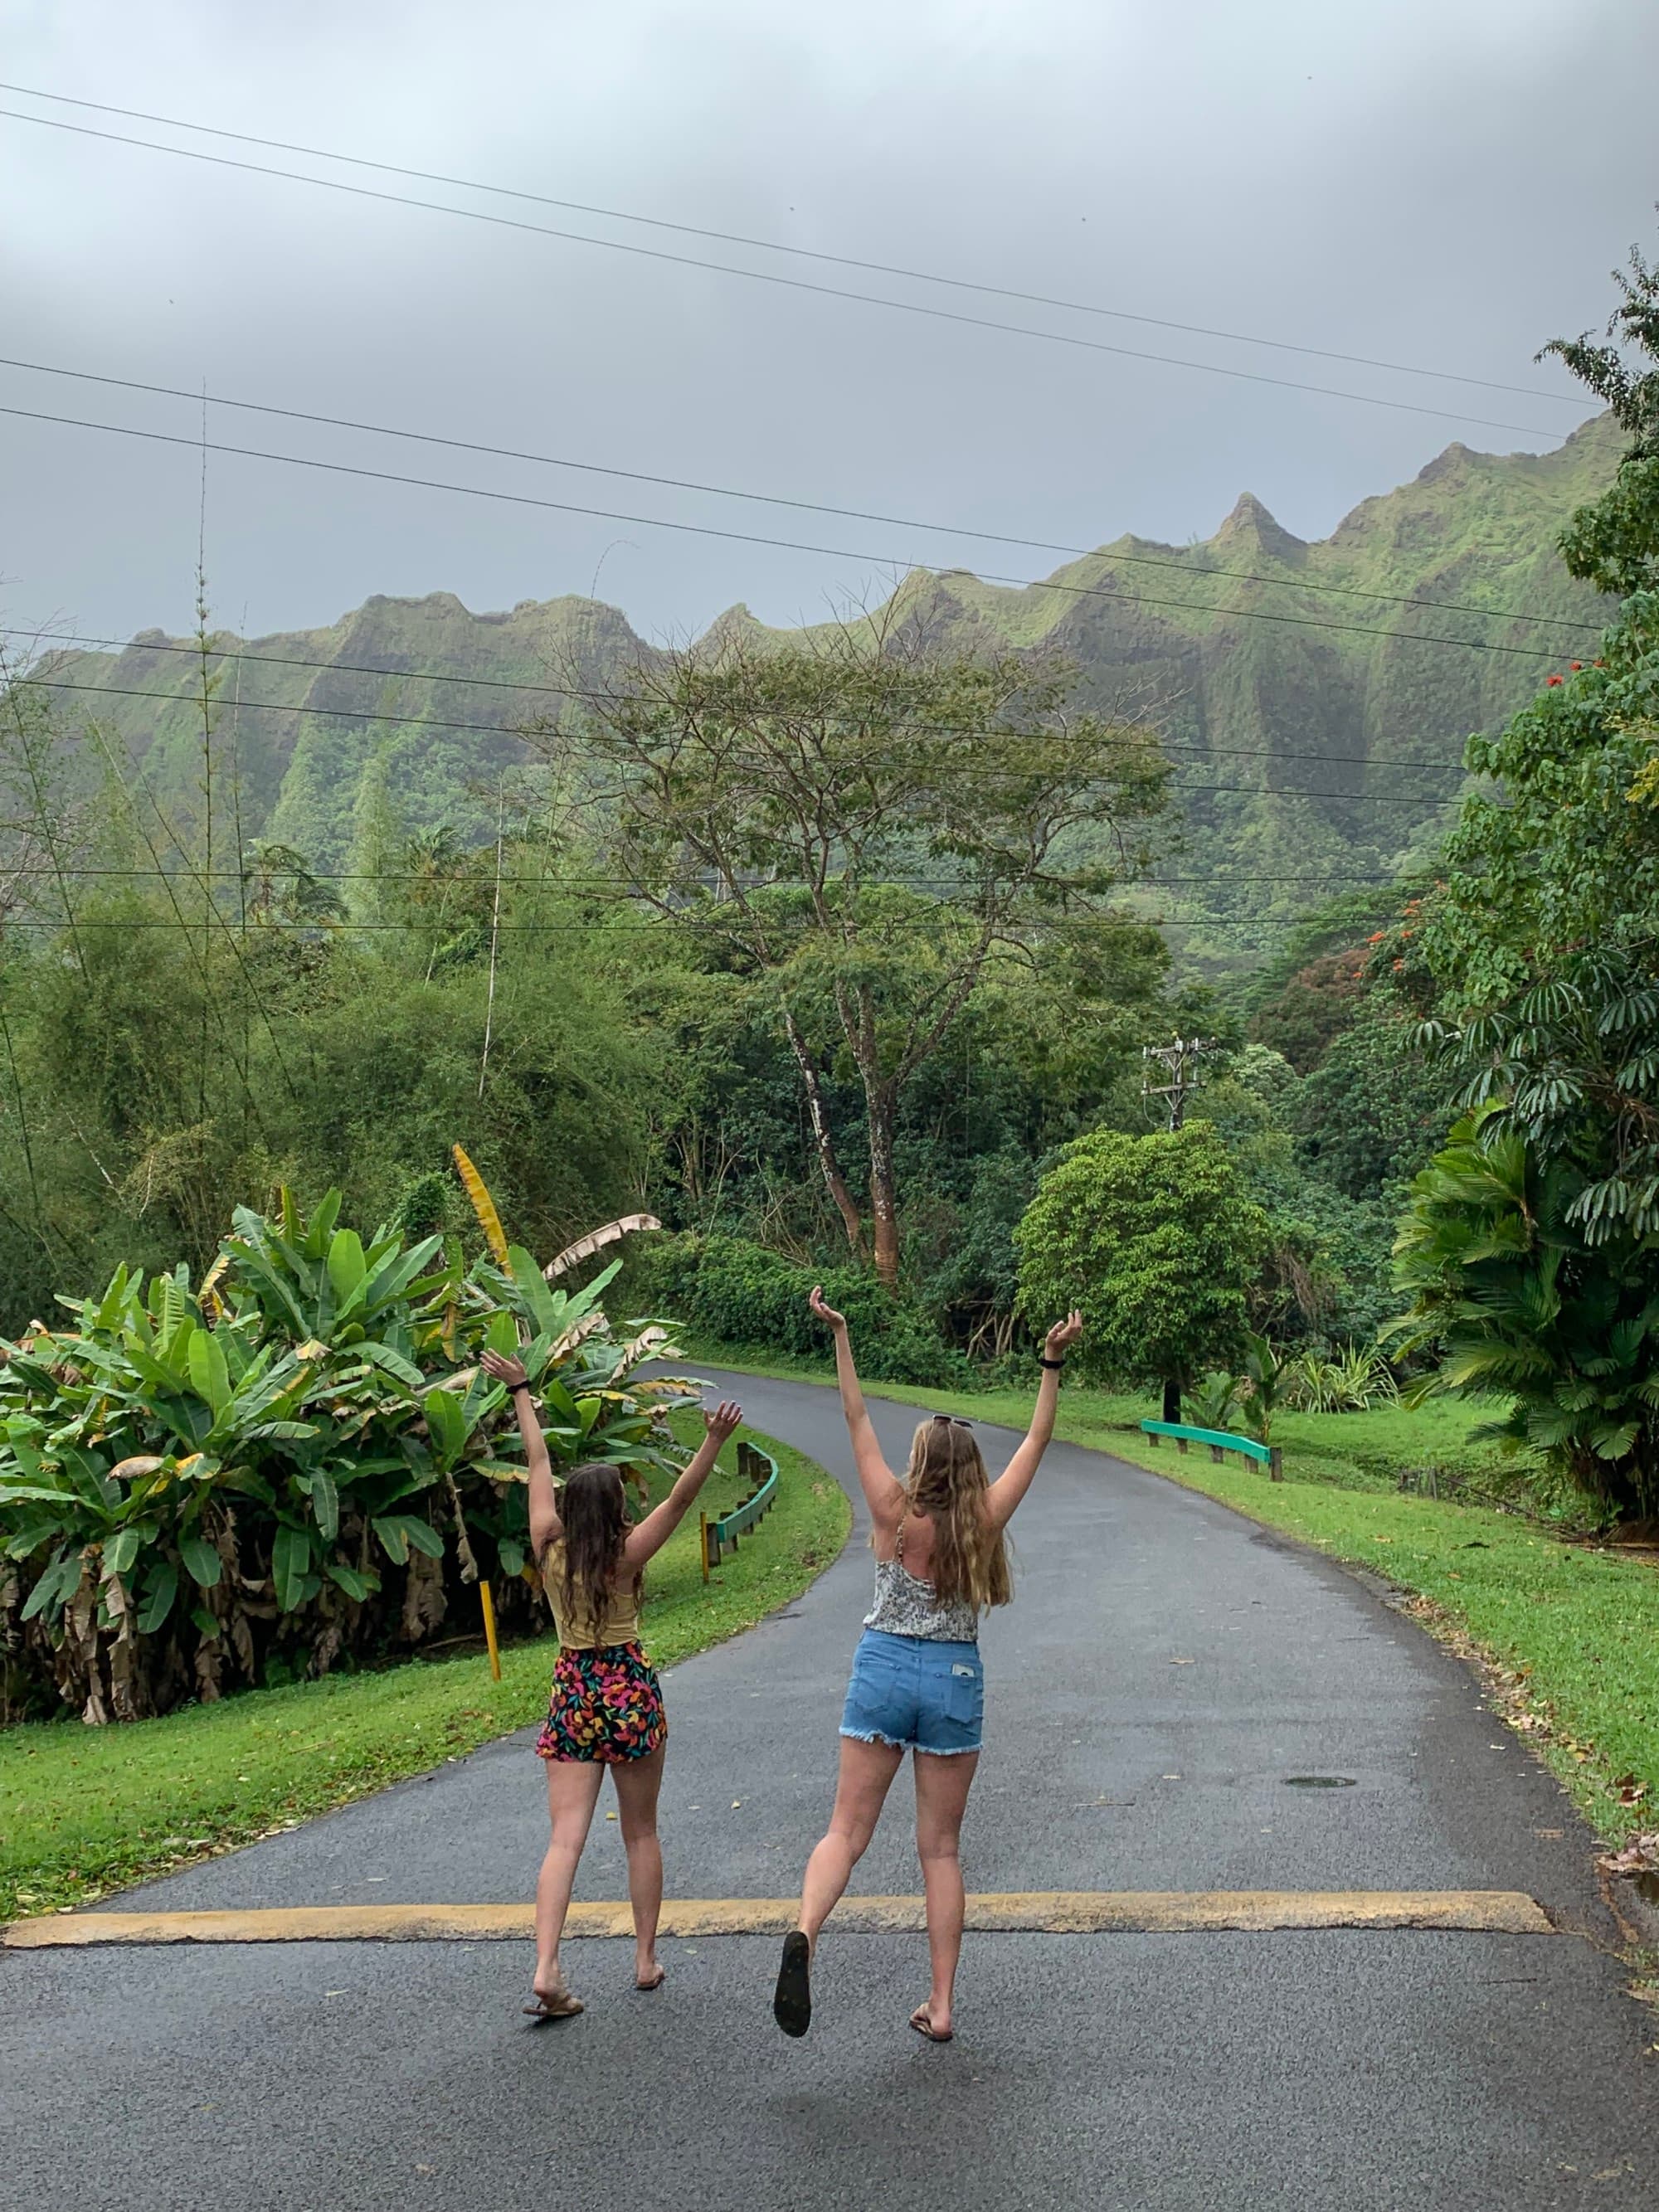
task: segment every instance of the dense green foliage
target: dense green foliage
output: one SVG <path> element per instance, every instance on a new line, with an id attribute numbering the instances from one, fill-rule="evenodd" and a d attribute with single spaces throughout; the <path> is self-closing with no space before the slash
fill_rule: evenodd
<path id="1" fill-rule="evenodd" d="M 1267 1245 L 1267 1219 L 1245 1194 L 1237 1170 L 1212 1127 L 1195 1121 L 1179 1129 L 1134 1137 L 1104 1133 L 1074 1140 L 1046 1174 L 1018 1231 L 1020 1307 L 1030 1320 L 1077 1307 L 1085 1315 L 1085 1335 L 1074 1357 L 1081 1373 L 1118 1382 L 1160 1381 L 1172 1403 L 1205 1367 L 1242 1348 L 1247 1328 L 1248 1294 Z"/>
<path id="2" fill-rule="evenodd" d="M 1564 1466 L 1589 1497 L 1601 1499 L 1612 1515 L 1651 1513 L 1659 1504 L 1659 1302 L 1650 1243 L 1622 1236 L 1592 1242 L 1583 1213 L 1584 1176 L 1567 1158 L 1547 1158 L 1522 1135 L 1494 1127 L 1503 1110 L 1495 1106 L 1456 1125 L 1449 1145 L 1416 1180 L 1399 1248 L 1399 1284 L 1412 1301 L 1411 1341 L 1432 1344 L 1443 1359 L 1437 1386 L 1509 1401 L 1504 1431 Z"/>
<path id="3" fill-rule="evenodd" d="M 1424 1032 L 1445 1083 L 1470 1114 L 1416 1183 L 1399 1254 L 1411 1341 L 1445 1354 L 1444 1387 L 1506 1393 L 1513 1406 L 1507 1426 L 1615 1515 L 1659 1509 L 1659 817 L 1644 795 L 1659 702 L 1659 506 L 1651 495 L 1659 423 L 1659 274 L 1637 258 L 1613 325 L 1652 365 L 1639 370 L 1584 338 L 1555 349 L 1612 404 L 1633 441 L 1611 491 L 1575 516 L 1562 546 L 1572 570 L 1631 592 L 1595 663 L 1555 673 L 1498 736 L 1471 740 L 1468 763 L 1497 783 L 1494 797 L 1472 796 L 1446 848 L 1444 878 L 1423 904 L 1420 931 L 1401 927 L 1390 963 L 1431 1013 Z"/>
<path id="4" fill-rule="evenodd" d="M 808 1312 L 807 1297 L 814 1283 L 820 1283 L 830 1303 L 847 1314 L 858 1343 L 860 1369 L 872 1378 L 906 1383 L 967 1382 L 970 1370 L 963 1357 L 946 1346 L 933 1317 L 912 1292 L 888 1293 L 866 1268 L 847 1265 L 814 1272 L 757 1245 L 734 1238 L 686 1235 L 672 1240 L 650 1255 L 647 1277 L 656 1300 L 682 1320 L 690 1332 L 735 1347 L 753 1346 L 801 1355 L 822 1350 L 824 1331 Z"/>
<path id="5" fill-rule="evenodd" d="M 1155 731 L 1125 716 L 1080 711 L 1073 665 L 985 647 L 967 653 L 939 643 L 933 611 L 921 604 L 899 616 L 848 624 L 812 647 L 728 635 L 702 646 L 644 657 L 611 693 L 584 703 L 574 732 L 617 790 L 606 844 L 620 871 L 692 956 L 720 957 L 787 1042 L 822 1181 L 854 1252 L 869 1251 L 882 1282 L 897 1286 L 902 1231 L 897 1129 L 913 1084 L 947 1046 L 953 1024 L 994 976 L 1023 974 L 1052 951 L 1091 947 L 1126 928 L 1111 896 L 1147 865 L 1170 774 Z M 836 1137 L 825 1095 L 825 1068 L 839 1058 L 859 1084 L 866 1166 L 859 1175 Z M 556 722 L 544 738 L 556 758 L 571 738 Z"/>
<path id="6" fill-rule="evenodd" d="M 687 1395 L 675 1383 L 629 1382 L 631 1368 L 664 1334 L 657 1329 L 624 1345 L 611 1335 L 597 1301 L 619 1262 L 574 1292 L 550 1285 L 522 1247 L 468 1267 L 434 1235 L 408 1246 L 395 1230 L 364 1240 L 338 1223 L 337 1189 L 302 1219 L 285 1191 L 276 1219 L 240 1209 L 215 1269 L 193 1288 L 185 1266 L 149 1284 L 121 1267 L 100 1297 L 66 1300 L 71 1323 L 0 1348 L 0 1627 L 17 1696 L 46 1680 L 89 1721 L 125 1720 L 270 1678 L 274 1662 L 312 1671 L 429 1635 L 444 1614 L 447 1528 L 459 1578 L 499 1576 L 506 1600 L 526 1567 L 525 1476 L 505 1392 L 477 1366 L 479 1349 L 523 1350 L 556 1459 L 603 1458 L 640 1470 L 663 1462 L 667 1411 Z"/>

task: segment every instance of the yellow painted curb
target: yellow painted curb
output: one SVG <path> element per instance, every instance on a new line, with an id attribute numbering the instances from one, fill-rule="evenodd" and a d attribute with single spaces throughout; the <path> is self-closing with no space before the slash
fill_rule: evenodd
<path id="1" fill-rule="evenodd" d="M 1331 1929 L 1427 1929 L 1516 1934 L 1553 1933 L 1543 1907 L 1524 1893 L 1497 1891 L 1096 1892 L 983 1894 L 968 1898 L 966 1923 L 969 1929 L 1060 1934 L 1247 1932 Z M 238 1911 L 130 1913 L 70 1912 L 16 1922 L 0 1931 L 3 1948 L 27 1949 L 116 1944 L 327 1941 L 530 1940 L 533 1934 L 533 1908 L 527 1903 L 472 1905 L 369 1905 Z M 678 1937 L 783 1934 L 796 1923 L 793 1899 L 669 1900 L 662 1910 L 661 1933 Z M 925 1927 L 924 1900 L 918 1896 L 848 1898 L 836 1911 L 834 1926 L 843 1932 L 917 1933 Z M 566 1926 L 569 1936 L 613 1937 L 631 1935 L 631 1915 L 626 1902 L 574 1904 Z"/>

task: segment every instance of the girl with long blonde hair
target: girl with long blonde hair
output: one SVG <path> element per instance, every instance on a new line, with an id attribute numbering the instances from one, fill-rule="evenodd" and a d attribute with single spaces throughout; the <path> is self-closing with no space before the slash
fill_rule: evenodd
<path id="1" fill-rule="evenodd" d="M 1077 1311 L 1049 1330 L 1041 1358 L 1042 1378 L 1030 1430 L 1003 1474 L 991 1481 L 969 1423 L 939 1414 L 917 1426 L 902 1481 L 887 1466 L 862 1396 L 845 1319 L 813 1288 L 811 1310 L 832 1331 L 842 1408 L 872 1525 L 877 1595 L 856 1651 L 841 1727 L 841 1766 L 830 1826 L 808 1860 L 797 1927 L 786 1939 L 775 1997 L 774 2014 L 785 2033 L 804 2035 L 811 2020 L 810 1967 L 818 1935 L 874 1833 L 888 1790 L 907 1750 L 914 1755 L 919 1846 L 933 1976 L 928 1999 L 909 2016 L 909 2026 L 933 2043 L 953 2039 L 953 1993 L 965 1911 L 958 1838 L 981 1746 L 985 1689 L 977 1640 L 980 1613 L 1012 1597 L 1005 1529 L 1031 1483 L 1053 1432 L 1060 1369 L 1083 1325 Z"/>

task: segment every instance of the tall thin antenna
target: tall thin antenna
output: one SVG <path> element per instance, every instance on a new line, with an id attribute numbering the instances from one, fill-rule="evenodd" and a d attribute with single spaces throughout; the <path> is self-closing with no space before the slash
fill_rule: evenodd
<path id="1" fill-rule="evenodd" d="M 493 1024 L 493 1010 L 495 990 L 503 858 L 505 775 L 498 782 L 498 819 L 485 1031 L 483 1044 L 477 1096 L 483 1098 Z"/>
<path id="2" fill-rule="evenodd" d="M 200 703 L 204 832 L 202 853 L 203 887 L 204 899 L 203 962 L 204 975 L 210 954 L 214 911 L 214 819 L 212 698 L 218 678 L 209 671 L 210 644 L 205 564 L 205 532 L 208 480 L 208 394 L 205 377 L 203 381 L 201 408 L 201 455 L 196 607 Z M 198 1083 L 198 1119 L 205 1121 L 210 1017 L 204 995 L 202 1020 L 201 1059 Z"/>

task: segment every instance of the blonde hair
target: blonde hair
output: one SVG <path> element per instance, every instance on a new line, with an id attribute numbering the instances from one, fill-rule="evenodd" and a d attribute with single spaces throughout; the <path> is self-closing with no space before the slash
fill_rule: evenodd
<path id="1" fill-rule="evenodd" d="M 938 1415 L 916 1427 L 904 1484 L 909 1509 L 928 1516 L 935 1529 L 930 1577 L 941 1604 L 967 1603 L 981 1609 L 1009 1603 L 1013 1591 L 1004 1533 L 992 1522 L 988 1499 L 989 1480 L 977 1442 L 969 1424 Z"/>

